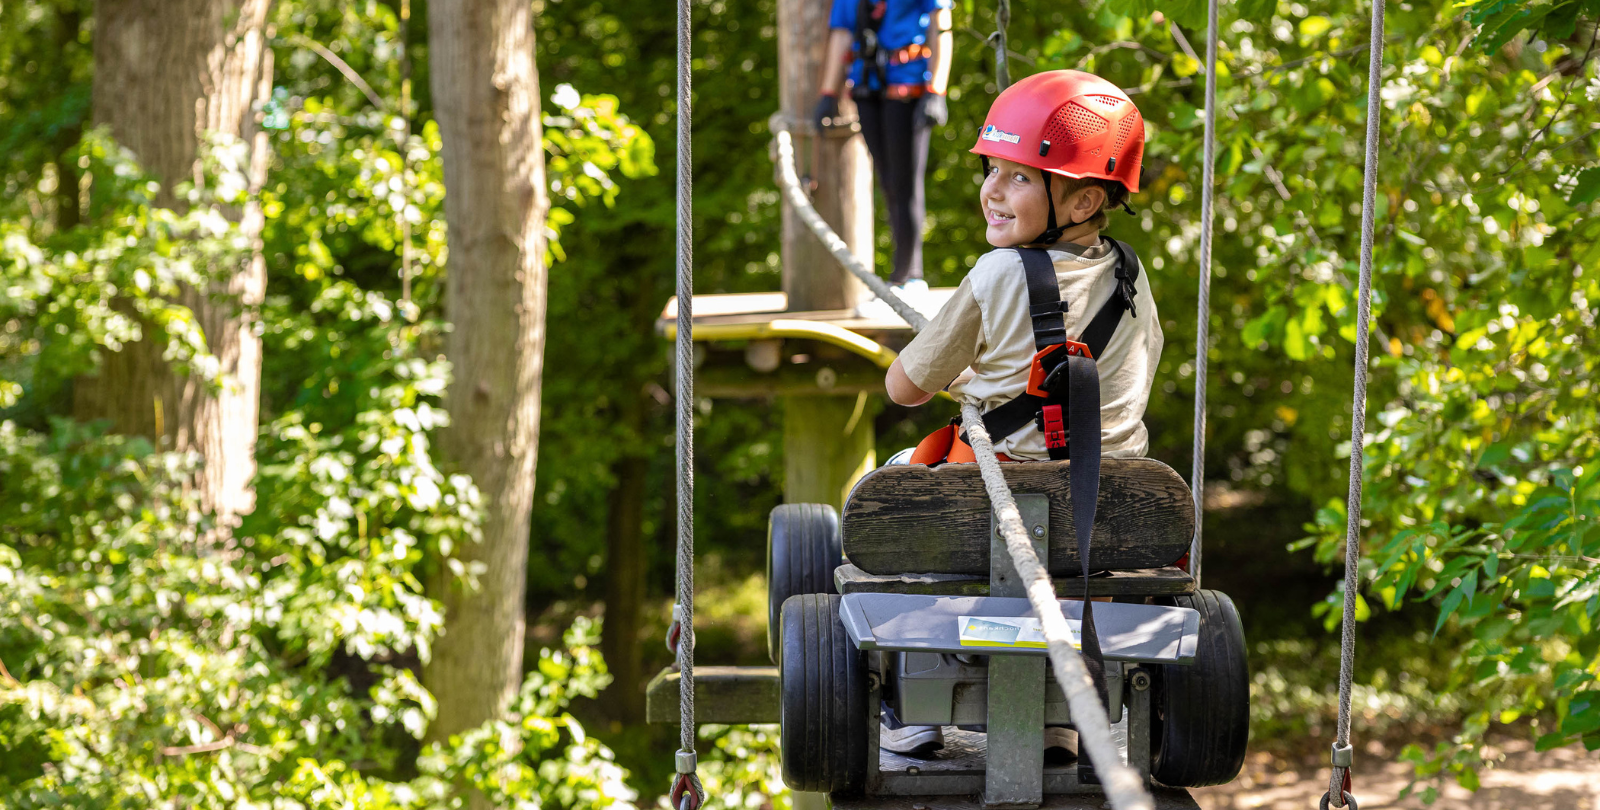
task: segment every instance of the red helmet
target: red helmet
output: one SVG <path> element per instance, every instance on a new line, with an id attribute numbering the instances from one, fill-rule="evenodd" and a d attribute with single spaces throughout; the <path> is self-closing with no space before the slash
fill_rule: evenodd
<path id="1" fill-rule="evenodd" d="M 1118 87 L 1096 75 L 1074 70 L 1054 70 L 1033 75 L 1011 85 L 993 102 L 972 153 L 1003 159 L 1073 178 L 1098 178 L 1120 182 L 1131 193 L 1138 191 L 1144 139 L 1143 118 L 1130 98 Z"/>

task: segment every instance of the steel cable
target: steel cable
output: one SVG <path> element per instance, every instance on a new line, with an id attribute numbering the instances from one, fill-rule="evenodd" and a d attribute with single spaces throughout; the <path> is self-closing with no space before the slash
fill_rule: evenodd
<path id="1" fill-rule="evenodd" d="M 690 0 L 677 0 L 677 35 L 676 272 L 678 319 L 675 362 L 676 380 L 677 541 L 676 560 L 677 621 L 681 626 L 677 652 L 680 675 L 680 746 L 677 771 L 694 783 L 696 807 L 701 793 L 694 766 L 695 732 L 694 645 L 694 477 L 693 418 L 694 414 L 693 283 L 691 38 Z"/>
<path id="2" fill-rule="evenodd" d="M 1218 5 L 1216 0 L 1209 0 L 1206 56 L 1205 111 L 1204 119 L 1200 257 L 1197 310 L 1196 367 L 1191 485 L 1195 525 L 1190 551 L 1189 572 L 1194 579 L 1196 590 L 1201 587 L 1204 486 L 1204 467 L 1207 419 L 1206 401 L 1207 395 L 1214 189 L 1216 102 L 1216 81 Z"/>
<path id="3" fill-rule="evenodd" d="M 1357 334 L 1353 376 L 1353 398 L 1347 517 L 1343 616 L 1339 686 L 1339 707 L 1335 751 L 1348 751 L 1350 744 L 1350 710 L 1355 640 L 1355 610 L 1358 593 L 1365 415 L 1369 353 L 1369 330 L 1376 208 L 1376 181 L 1379 158 L 1385 0 L 1373 0 L 1371 15 L 1365 158 L 1358 302 L 1356 317 Z M 1349 768 L 1336 762 L 1331 770 L 1328 797 L 1335 807 L 1345 807 L 1343 784 Z"/>

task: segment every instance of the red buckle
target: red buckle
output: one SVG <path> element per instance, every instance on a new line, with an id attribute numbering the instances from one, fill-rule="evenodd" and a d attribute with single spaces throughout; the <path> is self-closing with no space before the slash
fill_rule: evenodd
<path id="1" fill-rule="evenodd" d="M 1041 408 L 1038 424 L 1045 437 L 1047 448 L 1056 449 L 1067 447 L 1067 436 L 1060 405 L 1047 405 Z"/>
<path id="2" fill-rule="evenodd" d="M 1048 346 L 1036 353 L 1031 364 L 1029 381 L 1025 389 L 1025 393 L 1041 397 L 1048 397 L 1048 392 L 1044 391 L 1042 387 L 1048 376 L 1041 361 L 1056 350 L 1064 350 L 1068 356 L 1080 356 L 1093 359 L 1092 355 L 1087 345 L 1076 341 L 1068 340 L 1063 343 Z"/>

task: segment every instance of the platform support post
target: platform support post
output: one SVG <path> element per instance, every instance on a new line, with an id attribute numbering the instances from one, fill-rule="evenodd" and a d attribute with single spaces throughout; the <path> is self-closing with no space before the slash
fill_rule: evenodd
<path id="1" fill-rule="evenodd" d="M 785 473 L 784 498 L 787 503 L 829 503 L 841 511 L 849 490 L 860 477 L 875 467 L 873 418 L 880 404 L 876 398 L 863 392 L 855 396 L 791 396 L 783 398 Z"/>
<path id="2" fill-rule="evenodd" d="M 830 29 L 828 21 L 832 4 L 815 0 L 779 0 L 777 11 L 781 123 L 791 130 L 799 173 L 813 182 L 812 201 L 817 211 L 868 268 L 874 266 L 872 167 L 863 139 L 840 130 L 820 139 L 809 119 L 818 100 Z M 787 294 L 790 311 L 852 309 L 870 296 L 865 287 L 840 265 L 787 204 L 783 209 L 781 268 L 783 289 Z M 841 100 L 842 114 L 851 116 L 856 109 L 847 92 Z"/>
<path id="3" fill-rule="evenodd" d="M 985 807 L 1037 807 L 1043 799 L 1043 743 L 1046 660 L 1044 656 L 992 655 L 988 666 L 987 751 L 983 803 Z M 996 517 L 991 520 L 991 596 L 1026 597 L 1026 588 L 1009 555 Z M 1017 494 L 1014 498 L 1037 555 L 1042 560 L 1048 560 L 1049 496 L 1037 494 Z"/>
<path id="4" fill-rule="evenodd" d="M 809 120 L 818 98 L 828 40 L 830 4 L 813 0 L 778 0 L 780 122 L 792 132 L 799 172 L 814 183 L 811 195 L 815 208 L 867 267 L 873 266 L 872 166 L 861 137 L 819 137 Z M 785 501 L 826 503 L 842 509 L 844 498 L 853 482 L 874 466 L 872 417 L 877 403 L 869 398 L 846 396 L 785 396 Z M 863 285 L 843 269 L 788 205 L 784 205 L 781 250 L 782 283 L 789 311 L 851 310 L 871 296 Z M 844 94 L 841 113 L 853 114 L 854 103 Z"/>
<path id="5" fill-rule="evenodd" d="M 829 805 L 827 794 L 808 792 L 796 791 L 791 793 L 791 804 L 792 810 L 828 810 Z"/>

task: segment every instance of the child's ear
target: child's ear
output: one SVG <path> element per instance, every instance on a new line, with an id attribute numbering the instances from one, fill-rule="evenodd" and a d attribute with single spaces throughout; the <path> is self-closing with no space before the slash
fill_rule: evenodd
<path id="1" fill-rule="evenodd" d="M 1098 214 L 1104 209 L 1107 199 L 1106 190 L 1100 184 L 1090 184 L 1078 190 L 1074 195 L 1075 199 L 1071 204 L 1072 221 L 1077 222 L 1086 221 Z"/>

